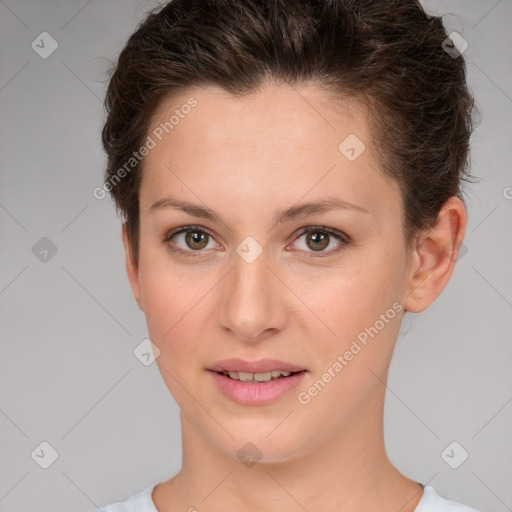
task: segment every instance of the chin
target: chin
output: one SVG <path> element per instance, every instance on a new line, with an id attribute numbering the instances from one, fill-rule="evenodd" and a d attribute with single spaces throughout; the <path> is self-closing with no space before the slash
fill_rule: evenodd
<path id="1" fill-rule="evenodd" d="M 247 429 L 240 428 L 238 432 L 228 428 L 235 438 L 225 438 L 225 443 L 217 441 L 217 446 L 226 456 L 244 463 L 247 467 L 251 467 L 256 463 L 263 464 L 267 463 L 269 464 L 287 462 L 292 460 L 297 457 L 304 448 L 304 440 L 296 439 L 284 428 L 280 431 L 280 426 L 272 432 L 278 422 L 274 422 L 270 429 L 266 422 L 259 431 L 252 427 L 249 434 Z"/>

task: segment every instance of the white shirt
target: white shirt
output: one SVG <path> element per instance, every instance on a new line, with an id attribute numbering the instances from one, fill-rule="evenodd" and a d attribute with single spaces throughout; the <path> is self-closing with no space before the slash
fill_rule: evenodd
<path id="1" fill-rule="evenodd" d="M 432 486 L 426 485 L 422 497 L 413 512 L 479 512 L 478 510 L 456 502 L 445 499 L 438 495 Z M 132 496 L 127 500 L 123 502 L 117 502 L 90 512 L 158 512 L 153 502 L 151 497 L 155 484 Z"/>

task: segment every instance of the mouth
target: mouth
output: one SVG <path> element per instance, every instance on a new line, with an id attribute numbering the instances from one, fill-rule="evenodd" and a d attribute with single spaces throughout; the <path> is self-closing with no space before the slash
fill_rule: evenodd
<path id="1" fill-rule="evenodd" d="M 300 365 L 294 364 L 281 360 L 264 358 L 259 360 L 247 360 L 239 358 L 232 358 L 218 361 L 207 369 L 211 375 L 217 388 L 224 396 L 237 403 L 245 405 L 263 405 L 272 403 L 286 396 L 304 380 L 309 370 Z"/>
<path id="2" fill-rule="evenodd" d="M 273 371 L 256 373 L 237 371 L 216 371 L 215 373 L 228 377 L 229 379 L 246 383 L 251 383 L 260 384 L 272 381 L 286 379 L 296 374 L 305 372 L 308 370 L 303 370 L 292 372 L 288 371 L 274 370 Z"/>
<path id="3" fill-rule="evenodd" d="M 223 395 L 235 403 L 254 406 L 271 404 L 290 395 L 293 389 L 300 385 L 306 377 L 308 370 L 303 369 L 298 371 L 276 370 L 255 373 L 231 370 L 207 371 L 212 377 L 217 390 Z"/>

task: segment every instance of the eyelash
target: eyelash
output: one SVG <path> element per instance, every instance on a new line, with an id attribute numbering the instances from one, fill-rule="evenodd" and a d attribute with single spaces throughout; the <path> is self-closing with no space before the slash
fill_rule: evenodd
<path id="1" fill-rule="evenodd" d="M 171 242 L 171 239 L 176 235 L 185 232 L 193 232 L 206 234 L 213 238 L 213 234 L 208 230 L 199 226 L 190 225 L 192 226 L 183 226 L 171 231 L 165 236 L 164 241 L 171 252 L 177 254 L 187 257 L 200 257 L 204 256 L 203 250 L 199 251 L 187 251 L 180 248 Z M 326 257 L 338 252 L 350 244 L 350 238 L 345 234 L 336 230 L 331 229 L 324 226 L 308 226 L 297 235 L 297 239 L 309 232 L 327 234 L 334 237 L 340 241 L 341 245 L 336 249 L 325 252 L 326 251 L 321 251 L 314 255 L 306 256 L 302 256 L 305 258 L 311 258 Z"/>

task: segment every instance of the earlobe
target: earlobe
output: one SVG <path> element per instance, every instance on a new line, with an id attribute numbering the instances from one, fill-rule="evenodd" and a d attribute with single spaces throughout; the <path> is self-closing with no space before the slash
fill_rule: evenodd
<path id="1" fill-rule="evenodd" d="M 463 202 L 458 197 L 451 197 L 443 205 L 433 227 L 421 233 L 411 256 L 411 261 L 408 288 L 404 303 L 405 310 L 412 312 L 420 312 L 428 308 L 433 301 L 438 297 L 448 282 L 453 272 L 458 254 L 464 235 L 467 223 L 467 213 Z"/>
<path id="2" fill-rule="evenodd" d="M 132 252 L 127 229 L 125 223 L 123 223 L 122 228 L 122 240 L 125 252 L 125 263 L 127 275 L 131 286 L 134 297 L 140 309 L 143 310 L 140 299 L 141 296 L 140 292 L 139 273 L 138 267 L 134 260 Z"/>

